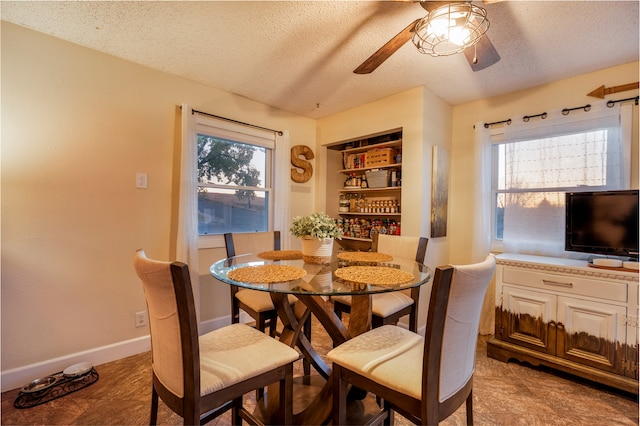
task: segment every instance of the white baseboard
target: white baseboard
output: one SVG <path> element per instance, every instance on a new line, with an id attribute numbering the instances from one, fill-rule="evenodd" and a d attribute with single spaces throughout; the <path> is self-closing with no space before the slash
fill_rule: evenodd
<path id="1" fill-rule="evenodd" d="M 63 370 L 69 366 L 81 362 L 91 362 L 94 366 L 113 361 L 144 352 L 150 350 L 150 337 L 147 335 L 138 338 L 92 349 L 37 363 L 2 372 L 0 377 L 1 385 L 1 391 L 3 392 L 21 387 L 35 379 L 47 376 Z"/>
<path id="2" fill-rule="evenodd" d="M 201 322 L 199 328 L 199 334 L 201 335 L 220 328 L 225 326 L 230 325 L 231 322 L 230 315 L 227 316 Z M 243 320 L 242 312 L 240 319 Z M 246 316 L 251 320 L 251 317 Z"/>
<path id="3" fill-rule="evenodd" d="M 95 366 L 145 352 L 150 350 L 150 336 L 146 335 L 141 337 L 68 355 L 2 372 L 0 376 L 1 392 L 19 388 L 34 380 L 63 370 L 69 366 L 81 362 L 90 362 Z M 200 334 L 212 331 L 230 323 L 230 316 L 200 322 Z"/>

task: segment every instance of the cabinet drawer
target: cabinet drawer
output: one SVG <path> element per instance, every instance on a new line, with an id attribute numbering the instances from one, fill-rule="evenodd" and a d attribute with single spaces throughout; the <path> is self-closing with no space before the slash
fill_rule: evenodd
<path id="1" fill-rule="evenodd" d="M 516 268 L 508 267 L 504 267 L 502 278 L 504 283 L 514 284 L 570 294 L 575 296 L 579 295 L 620 302 L 627 303 L 627 284 L 608 281 L 602 281 L 591 279 L 572 276 L 557 275 L 528 271 Z"/>

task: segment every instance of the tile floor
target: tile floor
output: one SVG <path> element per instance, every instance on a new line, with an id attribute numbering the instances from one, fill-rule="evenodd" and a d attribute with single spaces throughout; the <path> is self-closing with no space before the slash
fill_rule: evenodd
<path id="1" fill-rule="evenodd" d="M 486 357 L 486 338 L 480 338 L 477 350 L 477 367 L 474 379 L 474 419 L 476 425 L 529 425 L 533 426 L 566 425 L 639 425 L 638 396 L 623 393 L 571 377 L 515 363 L 504 363 Z M 77 392 L 35 407 L 24 409 L 15 409 L 13 404 L 19 393 L 18 389 L 2 393 L 1 425 L 148 425 L 151 390 L 150 353 L 144 353 L 95 367 L 100 376 L 97 382 Z M 331 346 L 327 335 L 314 324 L 312 340 L 321 354 L 327 353 Z M 158 424 L 182 425 L 182 419 L 173 413 L 161 403 Z M 449 426 L 466 424 L 464 407 L 440 424 Z M 230 425 L 230 414 L 226 413 L 209 425 Z M 410 424 L 403 417 L 396 415 L 396 425 Z M 247 404 L 255 404 L 254 395 L 247 395 Z M 296 374 L 301 374 L 301 362 L 296 362 Z"/>

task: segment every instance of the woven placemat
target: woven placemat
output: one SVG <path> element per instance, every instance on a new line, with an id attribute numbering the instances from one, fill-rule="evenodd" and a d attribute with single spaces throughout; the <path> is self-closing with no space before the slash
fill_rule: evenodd
<path id="1" fill-rule="evenodd" d="M 385 262 L 393 260 L 393 256 L 384 253 L 376 252 L 340 252 L 337 256 L 339 259 L 347 261 L 366 262 Z"/>
<path id="2" fill-rule="evenodd" d="M 231 279 L 239 282 L 252 283 L 273 283 L 290 281 L 299 279 L 305 276 L 307 272 L 304 269 L 292 266 L 280 265 L 264 265 L 260 266 L 249 266 L 239 268 L 229 271 L 228 276 Z"/>
<path id="3" fill-rule="evenodd" d="M 262 252 L 257 254 L 257 256 L 263 259 L 270 260 L 294 260 L 302 258 L 302 252 L 298 250 L 274 250 Z"/>
<path id="4" fill-rule="evenodd" d="M 378 266 L 349 266 L 337 269 L 335 273 L 337 277 L 347 281 L 362 284 L 385 285 L 398 285 L 413 281 L 413 274 L 395 268 Z"/>

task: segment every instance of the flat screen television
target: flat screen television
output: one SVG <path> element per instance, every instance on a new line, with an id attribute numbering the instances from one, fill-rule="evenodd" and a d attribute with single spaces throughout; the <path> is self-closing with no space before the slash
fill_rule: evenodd
<path id="1" fill-rule="evenodd" d="M 627 257 L 634 259 L 638 259 L 639 229 L 638 190 L 622 190 L 618 191 L 574 192 L 566 192 L 566 215 L 565 250 L 570 251 L 612 256 Z"/>

